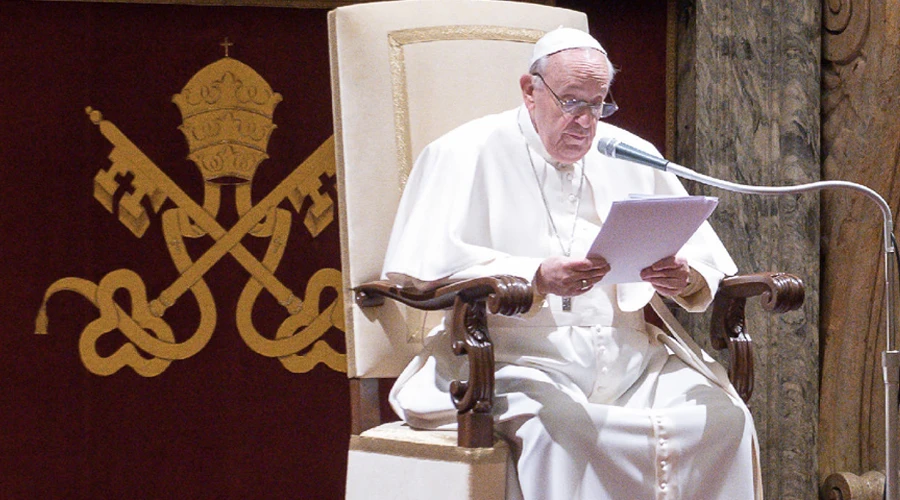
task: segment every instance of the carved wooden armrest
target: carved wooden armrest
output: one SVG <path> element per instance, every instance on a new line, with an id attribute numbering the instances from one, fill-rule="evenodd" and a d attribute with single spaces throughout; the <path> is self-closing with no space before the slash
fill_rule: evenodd
<path id="1" fill-rule="evenodd" d="M 752 342 L 745 325 L 745 304 L 748 297 L 760 296 L 761 304 L 765 310 L 774 313 L 782 313 L 800 308 L 804 299 L 804 285 L 798 277 L 783 273 L 755 273 L 724 278 L 721 282 L 713 304 L 710 334 L 713 348 L 718 349 L 728 348 L 730 353 L 729 378 L 744 401 L 749 401 L 753 388 L 753 361 Z"/>
<path id="2" fill-rule="evenodd" d="M 489 447 L 493 445 L 493 421 L 491 413 L 494 389 L 494 353 L 487 326 L 487 313 L 511 316 L 528 311 L 532 305 L 533 293 L 528 280 L 511 276 L 495 276 L 454 282 L 431 290 L 424 290 L 400 287 L 387 281 L 379 281 L 363 284 L 354 289 L 356 302 L 361 308 L 381 305 L 386 297 L 422 310 L 452 309 L 447 325 L 451 332 L 453 352 L 458 356 L 466 355 L 469 363 L 469 379 L 465 381 L 453 381 L 450 390 L 453 401 L 458 411 L 459 432 L 457 437 L 461 447 Z"/>

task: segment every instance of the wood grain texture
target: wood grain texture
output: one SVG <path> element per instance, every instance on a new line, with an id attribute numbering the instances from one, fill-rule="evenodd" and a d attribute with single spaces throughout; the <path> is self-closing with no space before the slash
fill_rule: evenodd
<path id="1" fill-rule="evenodd" d="M 820 477 L 844 470 L 859 474 L 884 468 L 884 395 L 881 371 L 881 352 L 886 348 L 885 329 L 882 216 L 871 201 L 857 195 L 829 193 L 822 198 L 822 376 L 819 433 Z M 841 2 L 826 1 L 823 17 L 822 153 L 824 178 L 841 179 L 864 184 L 882 194 L 896 215 L 899 187 L 897 177 L 900 118 L 895 109 L 900 90 L 900 2 L 893 0 L 845 0 Z"/>

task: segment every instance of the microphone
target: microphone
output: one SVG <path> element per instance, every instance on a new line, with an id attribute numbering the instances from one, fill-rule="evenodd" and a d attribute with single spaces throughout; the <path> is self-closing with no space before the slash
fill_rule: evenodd
<path id="1" fill-rule="evenodd" d="M 663 171 L 667 171 L 670 162 L 663 158 L 646 152 L 612 137 L 603 137 L 598 140 L 597 148 L 600 153 L 606 156 L 630 161 L 657 169 Z"/>

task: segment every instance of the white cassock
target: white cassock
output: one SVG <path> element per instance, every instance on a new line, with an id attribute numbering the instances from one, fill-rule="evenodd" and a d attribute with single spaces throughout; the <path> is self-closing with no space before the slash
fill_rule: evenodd
<path id="1" fill-rule="evenodd" d="M 721 369 L 682 332 L 666 333 L 644 321 L 642 310 L 651 300 L 660 305 L 649 283 L 599 286 L 572 299 L 572 311 L 563 311 L 560 296 L 550 295 L 523 317 L 490 316 L 488 325 L 496 356 L 495 415 L 498 431 L 510 442 L 516 464 L 508 485 L 508 498 L 543 499 L 761 499 L 757 444 L 751 415 Z M 469 122 L 428 145 L 415 164 L 398 211 L 384 267 L 385 277 L 407 286 L 432 286 L 446 279 L 505 274 L 532 280 L 540 263 L 550 255 L 561 255 L 571 240 L 571 256 L 585 255 L 613 201 L 627 198 L 631 193 L 687 194 L 673 175 L 602 156 L 593 147 L 581 163 L 554 166 L 534 129 L 524 105 L 516 109 Z M 414 428 L 453 428 L 457 418 L 449 394 L 450 380 L 467 378 L 462 359 L 452 355 L 448 333 L 439 325 L 426 339 L 425 347 L 400 376 L 389 397 L 396 412 Z M 707 308 L 721 278 L 737 269 L 709 224 L 704 224 L 681 251 L 702 285 L 675 301 L 692 312 Z M 596 137 L 612 136 L 655 153 L 652 146 L 632 134 L 600 122 Z"/>

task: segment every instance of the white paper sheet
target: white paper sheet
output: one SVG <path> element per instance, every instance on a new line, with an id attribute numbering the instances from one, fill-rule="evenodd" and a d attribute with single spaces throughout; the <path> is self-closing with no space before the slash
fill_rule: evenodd
<path id="1" fill-rule="evenodd" d="M 718 198 L 702 196 L 681 196 L 677 197 L 651 196 L 613 202 L 608 216 L 588 253 L 588 256 L 602 256 L 610 263 L 610 272 L 600 281 L 602 285 L 635 282 L 640 282 L 640 271 L 661 259 L 676 254 L 714 210 L 718 202 Z"/>

